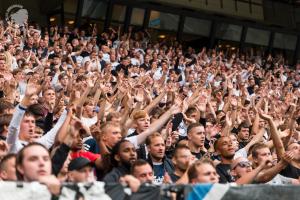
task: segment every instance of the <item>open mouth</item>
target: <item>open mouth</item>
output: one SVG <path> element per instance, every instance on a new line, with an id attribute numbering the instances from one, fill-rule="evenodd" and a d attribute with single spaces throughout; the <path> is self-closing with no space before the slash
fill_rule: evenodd
<path id="1" fill-rule="evenodd" d="M 28 131 L 30 135 L 33 135 L 34 134 L 34 130 L 33 129 L 29 129 Z"/>

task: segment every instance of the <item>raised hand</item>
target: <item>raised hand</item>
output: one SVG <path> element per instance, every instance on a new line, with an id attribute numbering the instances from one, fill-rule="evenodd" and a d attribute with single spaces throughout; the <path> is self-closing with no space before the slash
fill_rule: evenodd
<path id="1" fill-rule="evenodd" d="M 282 158 L 284 162 L 285 161 L 287 163 L 291 163 L 295 157 L 295 156 L 294 152 L 288 151 L 286 152 L 285 152 Z"/>
<path id="2" fill-rule="evenodd" d="M 230 112 L 227 112 L 226 115 L 226 124 L 228 127 L 232 127 L 233 125 L 233 121 L 231 117 L 230 116 Z"/>
<path id="3" fill-rule="evenodd" d="M 261 118 L 268 121 L 269 120 L 273 119 L 272 118 L 271 116 L 265 113 L 259 108 L 258 111 L 260 119 Z"/>
<path id="4" fill-rule="evenodd" d="M 144 101 L 144 90 L 142 88 L 138 88 L 137 92 L 134 98 L 135 100 L 141 103 Z"/>
<path id="5" fill-rule="evenodd" d="M 87 79 L 86 83 L 87 81 L 87 87 L 92 88 L 94 87 L 94 83 L 92 79 L 90 78 L 88 79 Z"/>
<path id="6" fill-rule="evenodd" d="M 231 80 L 227 80 L 227 88 L 230 90 L 234 89 L 233 88 L 233 84 Z"/>
<path id="7" fill-rule="evenodd" d="M 172 145 L 176 145 L 179 139 L 179 132 L 177 131 L 173 131 L 171 135 L 171 139 Z"/>
<path id="8" fill-rule="evenodd" d="M 128 185 L 132 191 L 133 192 L 137 192 L 141 184 L 139 180 L 133 176 L 131 175 L 126 175 L 120 178 L 120 183 L 123 185 Z"/>
<path id="9" fill-rule="evenodd" d="M 237 99 L 236 98 L 232 98 L 230 103 L 231 103 L 232 108 L 233 107 L 237 107 L 238 103 Z"/>
<path id="10" fill-rule="evenodd" d="M 175 104 L 171 106 L 170 110 L 173 115 L 178 113 L 182 111 L 182 100 L 179 98 L 178 97 L 175 101 Z"/>

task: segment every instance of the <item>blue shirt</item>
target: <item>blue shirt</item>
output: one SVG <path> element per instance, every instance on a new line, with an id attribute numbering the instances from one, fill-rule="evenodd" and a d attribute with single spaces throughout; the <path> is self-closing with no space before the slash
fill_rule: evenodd
<path id="1" fill-rule="evenodd" d="M 157 164 L 159 163 L 153 163 L 154 179 L 154 184 L 159 185 L 163 183 L 165 171 L 163 164 L 164 163 Z"/>

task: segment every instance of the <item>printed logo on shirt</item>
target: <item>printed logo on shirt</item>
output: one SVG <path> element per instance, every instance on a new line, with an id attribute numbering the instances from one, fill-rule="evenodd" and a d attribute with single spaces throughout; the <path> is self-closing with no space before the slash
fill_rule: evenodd
<path id="1" fill-rule="evenodd" d="M 157 185 L 161 185 L 162 184 L 164 180 L 164 176 L 154 176 L 153 184 Z"/>

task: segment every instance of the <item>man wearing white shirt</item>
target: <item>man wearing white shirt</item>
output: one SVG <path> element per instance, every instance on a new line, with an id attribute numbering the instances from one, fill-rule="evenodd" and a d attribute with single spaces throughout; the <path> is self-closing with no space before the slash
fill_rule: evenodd
<path id="1" fill-rule="evenodd" d="M 161 67 L 158 68 L 154 73 L 153 78 L 156 80 L 158 80 L 162 78 L 163 74 L 168 74 L 168 65 L 166 61 L 162 61 L 161 63 Z"/>
<path id="2" fill-rule="evenodd" d="M 112 68 L 112 70 L 115 70 L 116 69 L 116 65 L 117 66 L 121 63 L 117 62 L 117 60 L 115 54 L 111 54 L 110 57 L 110 61 Z"/>
<path id="3" fill-rule="evenodd" d="M 92 51 L 92 52 L 89 57 L 85 57 L 82 61 L 83 65 L 88 61 L 90 62 L 90 69 L 91 71 L 95 71 L 96 70 L 101 71 L 102 67 L 97 57 L 97 53 L 96 51 Z"/>

